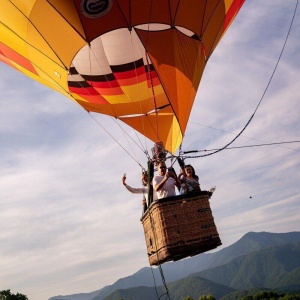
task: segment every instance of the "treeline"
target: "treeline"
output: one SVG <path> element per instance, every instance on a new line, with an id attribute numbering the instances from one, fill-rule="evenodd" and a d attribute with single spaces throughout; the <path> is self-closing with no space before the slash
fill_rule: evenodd
<path id="1" fill-rule="evenodd" d="M 216 298 L 215 298 L 211 295 L 201 295 L 199 298 L 199 300 L 216 300 Z M 193 300 L 195 299 L 190 296 L 188 296 L 183 299 L 184 300 Z"/>
<path id="2" fill-rule="evenodd" d="M 260 291 L 253 295 L 249 295 L 241 298 L 238 300 L 300 300 L 300 293 L 289 293 L 291 292 L 286 293 L 274 291 Z M 190 296 L 185 297 L 183 300 L 216 300 L 216 298 L 211 295 L 202 295 L 197 299 L 195 299 Z"/>
<path id="3" fill-rule="evenodd" d="M 274 300 L 300 300 L 300 293 L 284 293 L 273 291 L 261 291 L 257 293 L 256 294 L 244 297 L 239 300 L 263 300 L 267 299 Z"/>
<path id="4" fill-rule="evenodd" d="M 20 293 L 15 294 L 11 293 L 11 292 L 9 289 L 7 290 L 0 291 L 0 300 L 28 300 L 28 297 L 27 296 Z"/>

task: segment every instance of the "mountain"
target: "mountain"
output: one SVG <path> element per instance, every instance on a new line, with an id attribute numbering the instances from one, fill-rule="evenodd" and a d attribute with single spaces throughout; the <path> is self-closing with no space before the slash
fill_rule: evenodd
<path id="1" fill-rule="evenodd" d="M 150 287 L 140 286 L 142 287 L 137 287 L 126 289 L 122 289 L 114 291 L 112 294 L 105 298 L 103 299 L 106 300 L 118 300 L 123 299 L 121 300 L 133 299 L 137 299 L 150 300 L 157 299 L 157 297 L 156 292 L 154 287 Z M 160 286 L 158 289 L 158 293 L 159 295 L 163 293 L 163 290 Z M 103 298 L 96 297 L 94 299 L 101 299 Z"/>
<path id="2" fill-rule="evenodd" d="M 225 295 L 234 291 L 234 290 L 230 288 L 210 281 L 202 278 L 190 277 L 189 276 L 185 278 L 174 282 L 169 284 L 168 287 L 170 298 L 173 300 L 181 300 L 188 296 L 198 299 L 202 295 L 213 294 L 216 298 L 220 298 Z M 159 298 L 166 290 L 160 285 L 157 289 L 158 298 L 154 287 L 139 287 L 127 289 L 118 290 L 113 293 L 103 300 L 136 299 L 151 300 Z M 95 297 L 94 300 L 98 300 L 101 298 Z M 165 297 L 161 297 L 161 299 L 165 299 Z"/>
<path id="3" fill-rule="evenodd" d="M 49 300 L 90 300 L 94 298 L 96 296 L 101 292 L 104 293 L 106 289 L 110 286 L 107 286 L 103 288 L 99 290 L 98 290 L 88 293 L 84 293 L 69 295 L 65 296 L 61 295 L 57 296 L 52 296 L 54 297 L 49 298 Z M 109 291 L 107 295 L 111 294 L 110 293 Z"/>
<path id="4" fill-rule="evenodd" d="M 106 289 L 106 287 L 104 288 L 93 292 L 87 293 L 83 293 L 71 295 L 63 296 L 64 295 L 55 296 L 48 299 L 50 300 L 90 300 L 92 299 L 99 294 L 99 292 Z"/>
<path id="5" fill-rule="evenodd" d="M 236 299 L 240 296 L 250 294 L 246 291 L 235 291 L 238 290 L 259 290 L 264 289 L 299 290 L 300 286 L 300 243 L 295 243 L 271 247 L 239 257 L 224 265 L 196 273 L 177 281 L 168 284 L 169 295 L 172 300 L 181 300 L 188 296 L 198 299 L 202 295 L 212 294 L 217 299 L 224 297 L 227 299 Z M 146 300 L 155 299 L 155 289 L 150 287 L 138 287 L 134 288 L 117 290 L 103 300 L 133 299 L 137 300 L 141 299 Z M 157 288 L 160 297 L 163 292 L 163 286 Z M 92 300 L 102 300 L 99 295 Z"/>
<path id="6" fill-rule="evenodd" d="M 280 233 L 256 232 L 249 232 L 238 241 L 230 246 L 214 253 L 204 253 L 200 255 L 175 262 L 170 262 L 162 265 L 165 279 L 167 283 L 175 281 L 185 277 L 189 274 L 197 272 L 224 264 L 240 256 L 257 250 L 264 249 L 270 246 L 276 245 L 287 244 L 293 242 L 300 242 L 300 232 Z M 153 287 L 153 281 L 152 270 L 157 284 L 161 286 L 162 282 L 158 268 L 154 268 L 144 267 L 137 272 L 127 277 L 120 279 L 113 284 L 105 287 L 97 291 L 90 293 L 62 296 L 51 297 L 49 300 L 61 299 L 70 300 L 92 300 L 97 295 L 99 299 L 103 299 L 118 289 L 125 289 L 133 287 L 144 286 Z"/>
<path id="7" fill-rule="evenodd" d="M 203 254 L 190 258 L 173 263 L 168 263 L 163 266 L 166 279 L 168 279 L 170 274 L 178 273 L 182 275 L 186 274 L 186 270 L 189 270 L 189 273 L 192 273 L 218 266 L 229 262 L 235 258 L 245 254 L 272 246 L 300 242 L 300 232 L 280 233 L 256 232 L 249 232 L 242 237 L 242 238 L 232 245 L 214 253 Z"/>
<path id="8" fill-rule="evenodd" d="M 225 285 L 238 290 L 246 290 L 257 287 L 274 288 L 287 287 L 288 285 L 296 287 L 300 284 L 300 278 L 299 274 L 300 270 L 300 243 L 293 243 L 295 244 L 290 244 L 275 246 L 238 257 L 226 264 L 192 274 L 192 276 L 197 276 L 211 280 L 217 283 Z"/>
<path id="9" fill-rule="evenodd" d="M 300 268 L 297 268 L 291 272 L 287 273 L 289 274 L 285 274 L 281 275 L 278 279 L 278 283 L 277 284 L 284 290 L 299 290 L 300 292 Z"/>

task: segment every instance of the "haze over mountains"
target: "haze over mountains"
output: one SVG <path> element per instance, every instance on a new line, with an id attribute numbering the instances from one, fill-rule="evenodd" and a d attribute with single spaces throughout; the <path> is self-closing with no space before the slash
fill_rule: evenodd
<path id="1" fill-rule="evenodd" d="M 256 232 L 249 232 L 234 244 L 217 252 L 204 254 L 176 262 L 168 263 L 163 265 L 164 276 L 168 285 L 171 300 L 181 300 L 188 295 L 197 298 L 201 295 L 210 294 L 219 299 L 237 290 L 246 290 L 254 287 L 277 288 L 300 290 L 300 232 L 280 233 Z M 102 288 L 94 292 L 63 296 L 56 296 L 49 299 L 54 300 L 63 299 L 76 300 L 92 300 L 135 299 L 152 300 L 165 292 L 161 279 L 158 268 L 152 268 L 153 276 L 150 267 L 145 267 L 132 275 L 118 280 L 114 284 Z M 153 274 L 155 276 L 157 291 L 154 287 Z"/>

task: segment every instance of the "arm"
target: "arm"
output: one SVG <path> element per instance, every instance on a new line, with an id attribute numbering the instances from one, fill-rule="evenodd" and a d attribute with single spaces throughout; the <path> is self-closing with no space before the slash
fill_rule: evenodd
<path id="1" fill-rule="evenodd" d="M 168 178 L 166 174 L 163 179 L 159 182 L 158 182 L 156 177 L 154 177 L 153 182 L 153 187 L 155 191 L 157 191 L 161 190 L 161 189 L 167 180 Z"/>
<path id="2" fill-rule="evenodd" d="M 183 170 L 181 169 L 179 174 L 177 178 L 180 183 L 184 182 L 185 180 L 185 174 Z"/>
<path id="3" fill-rule="evenodd" d="M 180 183 L 177 178 L 173 172 L 167 172 L 163 179 L 159 182 L 158 183 L 155 177 L 153 180 L 153 187 L 155 191 L 157 191 L 161 190 L 165 183 L 168 179 L 169 177 L 174 179 L 174 185 L 176 185 L 179 190 L 180 188 Z"/>
<path id="4" fill-rule="evenodd" d="M 144 194 L 148 192 L 148 188 L 146 187 L 138 188 L 134 188 L 126 184 L 126 176 L 123 176 L 122 181 L 123 185 L 127 188 L 126 189 L 132 193 L 139 194 Z"/>
<path id="5" fill-rule="evenodd" d="M 178 179 L 177 177 L 175 180 L 176 181 L 175 184 L 177 187 L 179 191 L 181 187 L 181 184 L 179 180 Z"/>
<path id="6" fill-rule="evenodd" d="M 173 178 L 175 182 L 174 181 L 174 185 L 179 189 L 177 190 L 180 190 L 181 184 L 180 180 L 177 178 L 180 176 L 176 177 L 176 176 L 173 172 L 169 172 L 166 174 L 169 174 L 169 177 Z"/>
<path id="7" fill-rule="evenodd" d="M 125 185 L 126 189 L 132 193 L 137 194 L 146 194 L 148 192 L 148 188 L 146 187 L 138 188 L 134 188 L 126 184 Z"/>

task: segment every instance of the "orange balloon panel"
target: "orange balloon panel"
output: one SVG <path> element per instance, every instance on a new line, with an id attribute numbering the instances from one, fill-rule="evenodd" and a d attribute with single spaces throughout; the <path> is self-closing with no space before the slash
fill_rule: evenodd
<path id="1" fill-rule="evenodd" d="M 116 117 L 155 142 L 163 142 L 167 150 L 174 153 L 181 143 L 199 84 L 207 61 L 221 38 L 243 4 L 245 0 L 117 0 L 1 0 L 0 21 L 0 60 L 30 77 L 58 91 L 78 103 L 86 110 Z"/>

